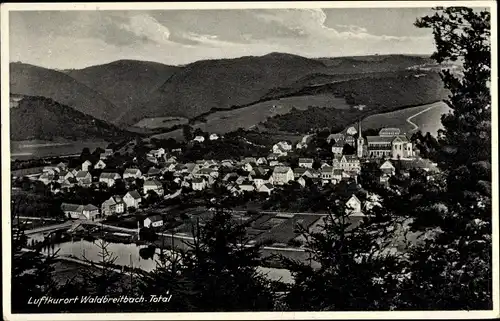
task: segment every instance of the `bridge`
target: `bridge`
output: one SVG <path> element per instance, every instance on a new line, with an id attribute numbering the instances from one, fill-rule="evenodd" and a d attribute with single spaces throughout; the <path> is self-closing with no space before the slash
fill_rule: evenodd
<path id="1" fill-rule="evenodd" d="M 69 229 L 73 224 L 73 222 L 69 221 L 59 224 L 52 225 L 35 228 L 36 229 L 26 230 L 25 233 L 26 235 L 30 235 L 34 234 L 50 232 L 57 230 L 64 229 Z"/>

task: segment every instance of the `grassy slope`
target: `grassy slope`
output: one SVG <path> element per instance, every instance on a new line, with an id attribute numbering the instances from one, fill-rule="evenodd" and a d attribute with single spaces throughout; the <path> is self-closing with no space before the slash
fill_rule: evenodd
<path id="1" fill-rule="evenodd" d="M 41 96 L 53 99 L 61 104 L 71 107 L 81 112 L 102 120 L 111 120 L 117 112 L 117 108 L 101 94 L 94 90 L 80 83 L 64 73 L 32 65 L 20 63 L 10 63 L 10 92 L 14 94 L 19 94 L 29 96 Z"/>
<path id="2" fill-rule="evenodd" d="M 50 140 L 60 138 L 73 139 L 119 139 L 127 136 L 131 136 L 131 134 L 103 121 L 77 111 L 72 108 L 58 103 L 50 99 L 42 97 L 26 97 L 19 102 L 19 107 L 10 109 L 10 135 L 12 141 L 40 139 L 41 140 Z"/>

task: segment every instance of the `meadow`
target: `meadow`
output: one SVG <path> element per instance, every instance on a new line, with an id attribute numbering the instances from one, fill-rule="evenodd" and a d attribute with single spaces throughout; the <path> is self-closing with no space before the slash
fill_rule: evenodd
<path id="1" fill-rule="evenodd" d="M 131 127 L 145 128 L 150 129 L 165 128 L 169 128 L 176 125 L 181 125 L 189 123 L 187 118 L 179 117 L 155 117 L 153 118 L 145 118 L 140 121 Z"/>
<path id="2" fill-rule="evenodd" d="M 436 102 L 436 103 L 407 108 L 391 112 L 373 115 L 363 119 L 362 124 L 363 129 L 375 129 L 383 127 L 395 127 L 400 128 L 402 132 L 409 134 L 413 133 L 419 129 L 424 133 L 429 132 L 433 135 L 437 135 L 437 130 L 442 127 L 440 118 L 443 113 L 447 113 L 450 109 L 444 102 Z"/>

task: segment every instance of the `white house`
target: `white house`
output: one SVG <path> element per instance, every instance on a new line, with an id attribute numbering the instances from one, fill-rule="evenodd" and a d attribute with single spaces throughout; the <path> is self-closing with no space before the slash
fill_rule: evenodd
<path id="1" fill-rule="evenodd" d="M 206 182 L 204 178 L 194 178 L 191 183 L 192 183 L 192 189 L 195 190 L 201 190 L 205 189 L 206 185 Z"/>
<path id="2" fill-rule="evenodd" d="M 125 212 L 125 204 L 121 196 L 116 195 L 111 197 L 107 200 L 102 203 L 101 208 L 101 213 L 104 215 L 121 214 Z"/>
<path id="3" fill-rule="evenodd" d="M 200 142 L 200 143 L 205 141 L 205 138 L 202 136 L 197 136 L 192 140 L 199 142 Z"/>
<path id="4" fill-rule="evenodd" d="M 90 166 L 92 166 L 92 164 L 89 160 L 85 160 L 87 161 L 83 162 L 81 166 L 82 170 L 83 171 L 89 172 L 88 171 Z"/>
<path id="5" fill-rule="evenodd" d="M 95 218 L 99 215 L 99 209 L 95 206 L 91 204 L 83 205 L 63 203 L 61 206 L 62 210 L 68 218 L 75 219 L 84 219 L 91 220 Z"/>
<path id="6" fill-rule="evenodd" d="M 154 216 L 150 216 L 145 219 L 144 220 L 143 224 L 145 228 L 154 227 L 152 228 L 161 227 L 163 224 L 163 220 L 161 216 L 159 215 L 152 215 Z"/>
<path id="7" fill-rule="evenodd" d="M 128 208 L 132 207 L 137 209 L 139 206 L 142 200 L 142 198 L 139 193 L 135 190 L 127 192 L 127 193 L 123 198 L 123 202 L 124 202 L 127 208 Z"/>
<path id="8" fill-rule="evenodd" d="M 101 159 L 94 165 L 94 169 L 103 169 L 107 166 L 106 165 L 102 159 Z"/>
<path id="9" fill-rule="evenodd" d="M 345 145 L 343 140 L 338 140 L 340 141 L 337 141 L 332 145 L 331 150 L 333 154 L 334 157 L 342 155 L 343 151 L 343 149 L 344 145 Z"/>
<path id="10" fill-rule="evenodd" d="M 45 172 L 37 179 L 42 182 L 46 185 L 47 185 L 52 182 L 55 178 L 55 175 L 52 173 Z"/>
<path id="11" fill-rule="evenodd" d="M 267 159 L 264 157 L 260 157 L 256 160 L 256 164 L 260 165 L 264 165 L 267 164 Z"/>
<path id="12" fill-rule="evenodd" d="M 258 188 L 258 192 L 264 193 L 271 194 L 274 188 L 273 184 L 267 183 L 262 185 Z"/>
<path id="13" fill-rule="evenodd" d="M 250 192 L 255 191 L 255 187 L 252 182 L 246 181 L 244 181 L 238 186 L 241 191 L 245 191 Z"/>
<path id="14" fill-rule="evenodd" d="M 117 173 L 101 173 L 99 180 L 100 183 L 104 183 L 109 187 L 113 186 L 115 184 L 116 180 L 120 179 L 122 177 Z"/>
<path id="15" fill-rule="evenodd" d="M 353 215 L 363 215 L 363 213 L 361 211 L 362 207 L 362 203 L 361 202 L 356 195 L 353 194 L 350 199 L 346 202 L 346 213 Z"/>
<path id="16" fill-rule="evenodd" d="M 339 163 L 341 169 L 348 171 L 359 171 L 361 168 L 360 160 L 355 156 L 353 155 L 343 155 L 340 160 Z"/>
<path id="17" fill-rule="evenodd" d="M 153 191 L 160 196 L 164 196 L 164 192 L 162 184 L 156 180 L 147 180 L 146 182 L 145 180 L 143 187 L 143 191 L 144 195 L 147 195 L 148 191 Z"/>
<path id="18" fill-rule="evenodd" d="M 273 145 L 272 149 L 273 153 L 277 154 L 280 156 L 285 156 L 289 153 L 288 152 L 292 150 L 292 146 L 289 142 L 285 141 L 281 141 Z"/>
<path id="19" fill-rule="evenodd" d="M 218 140 L 219 138 L 219 137 L 216 133 L 212 133 L 211 135 L 210 133 L 209 139 L 212 140 Z"/>
<path id="20" fill-rule="evenodd" d="M 84 186 L 89 186 L 91 183 L 92 185 L 92 178 L 91 174 L 87 171 L 79 171 L 75 176 L 76 179 L 79 185 Z"/>
<path id="21" fill-rule="evenodd" d="M 314 160 L 311 158 L 299 158 L 299 167 L 308 168 L 312 168 Z"/>
<path id="22" fill-rule="evenodd" d="M 275 167 L 272 175 L 273 179 L 275 185 L 281 185 L 286 184 L 294 179 L 294 175 L 293 171 L 290 167 L 284 166 L 279 166 Z"/>
<path id="23" fill-rule="evenodd" d="M 390 176 L 395 174 L 395 168 L 392 163 L 388 160 L 384 162 L 380 167 L 381 172 L 386 175 Z"/>
<path id="24" fill-rule="evenodd" d="M 111 156 L 113 155 L 113 149 L 105 149 L 103 153 L 100 154 L 100 159 L 103 160 L 101 159 L 106 159 Z"/>
<path id="25" fill-rule="evenodd" d="M 123 174 L 123 179 L 134 178 L 140 178 L 142 177 L 142 173 L 139 169 L 135 168 L 126 168 Z"/>

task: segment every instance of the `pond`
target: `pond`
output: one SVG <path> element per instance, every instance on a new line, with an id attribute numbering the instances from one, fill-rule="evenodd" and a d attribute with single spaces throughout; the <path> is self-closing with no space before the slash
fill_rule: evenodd
<path id="1" fill-rule="evenodd" d="M 159 258 L 160 251 L 158 247 L 152 259 L 143 259 L 138 251 L 148 246 L 146 245 L 112 243 L 108 243 L 107 249 L 116 259 L 115 264 L 123 266 L 130 266 L 148 271 L 154 270 Z M 54 245 L 54 251 L 58 251 L 58 256 L 63 257 L 73 257 L 79 259 L 87 259 L 98 263 L 101 259 L 101 249 L 99 245 L 101 241 L 90 242 L 82 239 L 78 241 L 70 241 Z M 259 271 L 263 273 L 269 279 L 275 281 L 281 281 L 285 283 L 292 283 L 293 281 L 290 271 L 284 269 L 259 267 Z M 171 251 L 165 250 L 166 254 L 171 254 Z"/>

